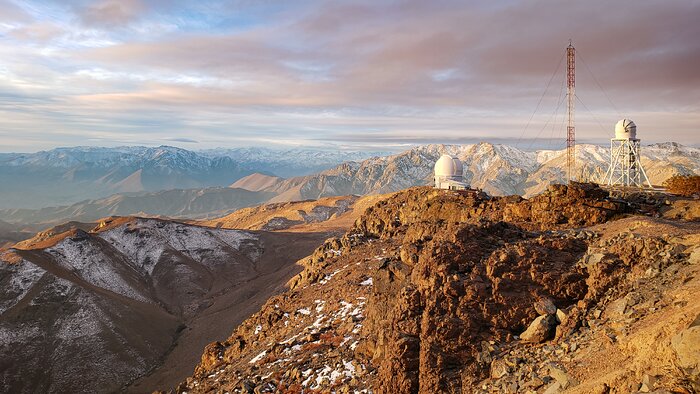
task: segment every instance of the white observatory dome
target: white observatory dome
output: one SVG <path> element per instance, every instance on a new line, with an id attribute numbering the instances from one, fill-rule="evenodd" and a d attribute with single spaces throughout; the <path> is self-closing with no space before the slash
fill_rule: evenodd
<path id="1" fill-rule="evenodd" d="M 615 126 L 615 139 L 636 139 L 636 125 L 632 120 L 628 119 L 619 120 Z"/>
<path id="2" fill-rule="evenodd" d="M 445 177 L 449 178 L 456 177 L 461 177 L 463 168 L 462 164 L 460 160 L 447 154 L 443 154 L 435 164 L 434 171 L 436 177 Z"/>

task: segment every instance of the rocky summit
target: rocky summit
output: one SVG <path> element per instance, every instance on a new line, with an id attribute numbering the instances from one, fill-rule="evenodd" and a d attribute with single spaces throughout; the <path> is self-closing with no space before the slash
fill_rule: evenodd
<path id="1" fill-rule="evenodd" d="M 605 191 L 593 185 L 576 184 L 569 186 L 554 185 L 530 200 L 515 196 L 490 198 L 482 194 L 463 193 L 419 187 L 396 193 L 369 207 L 344 236 L 328 239 L 312 255 L 299 261 L 305 269 L 289 281 L 289 290 L 271 298 L 225 340 L 209 344 L 193 374 L 171 392 L 294 393 L 555 393 L 559 392 L 598 393 L 660 392 L 691 393 L 700 389 L 698 354 L 700 265 L 700 223 L 687 207 L 698 201 L 646 196 L 611 199 Z"/>

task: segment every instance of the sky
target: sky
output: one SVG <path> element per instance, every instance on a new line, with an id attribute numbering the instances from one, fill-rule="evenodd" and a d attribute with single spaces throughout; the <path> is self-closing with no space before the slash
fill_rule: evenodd
<path id="1" fill-rule="evenodd" d="M 575 116 L 578 142 L 605 143 L 612 135 L 615 122 L 625 116 L 634 120 L 643 143 L 674 141 L 698 147 L 700 139 L 700 1 L 660 0 L 453 1 L 449 0 L 287 1 L 70 0 L 52 1 L 0 0 L 0 152 L 29 152 L 61 146 L 175 145 L 189 149 L 248 146 L 399 150 L 414 144 L 491 142 L 511 144 L 523 149 L 565 147 L 565 49 L 571 39 L 577 53 Z"/>

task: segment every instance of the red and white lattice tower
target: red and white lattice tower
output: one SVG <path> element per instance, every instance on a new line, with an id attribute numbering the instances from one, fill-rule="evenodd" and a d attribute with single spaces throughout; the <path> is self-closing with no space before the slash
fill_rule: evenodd
<path id="1" fill-rule="evenodd" d="M 568 103 L 567 107 L 568 113 L 567 138 L 567 177 L 568 183 L 571 183 L 576 167 L 576 152 L 574 114 L 575 94 L 575 50 L 570 41 L 570 43 L 566 50 L 567 62 L 567 95 Z"/>

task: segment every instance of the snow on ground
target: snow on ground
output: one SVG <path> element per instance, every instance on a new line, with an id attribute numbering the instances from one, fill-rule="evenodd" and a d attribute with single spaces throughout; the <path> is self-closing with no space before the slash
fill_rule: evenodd
<path id="1" fill-rule="evenodd" d="M 304 315 L 311 315 L 311 313 L 310 309 L 306 308 L 301 308 L 296 311 Z"/>
<path id="2" fill-rule="evenodd" d="M 104 329 L 111 326 L 109 319 L 93 302 L 90 297 L 81 292 L 78 294 L 76 299 L 71 301 L 76 305 L 80 305 L 79 309 L 74 313 L 64 316 L 53 324 L 57 331 L 57 337 L 65 341 L 69 341 L 88 336 L 96 336 Z M 107 327 L 102 326 L 108 323 Z"/>
<path id="3" fill-rule="evenodd" d="M 21 328 L 23 329 L 17 329 L 17 327 L 11 327 L 9 328 L 3 325 L 0 325 L 0 341 L 3 345 L 7 345 L 20 342 L 25 343 L 29 341 L 32 338 L 38 337 L 41 333 L 41 329 L 39 327 L 26 325 Z"/>
<path id="4" fill-rule="evenodd" d="M 38 280 L 47 272 L 39 267 L 23 259 L 22 263 L 11 265 L 4 265 L 4 269 L 10 271 L 9 276 L 9 283 L 2 291 L 3 296 L 0 302 L 0 315 L 21 301 Z"/>
<path id="5" fill-rule="evenodd" d="M 250 364 L 254 364 L 263 359 L 267 353 L 267 350 L 263 350 L 263 351 L 254 357 L 249 361 Z"/>
<path id="6" fill-rule="evenodd" d="M 302 386 L 313 390 L 320 388 L 324 381 L 331 385 L 353 378 L 356 374 L 356 367 L 351 361 L 341 360 L 340 362 L 336 362 L 333 367 L 326 365 L 323 368 L 315 370 L 315 377 L 312 382 L 312 374 L 313 370 L 304 371 L 304 377 L 308 371 L 309 376 L 306 380 L 302 382 Z"/>
<path id="7" fill-rule="evenodd" d="M 94 285 L 142 302 L 148 302 L 148 298 L 124 279 L 125 272 L 134 269 L 126 263 L 120 269 L 112 263 L 116 256 L 107 256 L 102 249 L 102 245 L 89 239 L 74 242 L 71 238 L 67 238 L 54 246 L 45 250 L 54 257 L 57 264 L 64 268 L 77 273 L 85 280 Z"/>
<path id="8" fill-rule="evenodd" d="M 245 231 L 224 229 L 217 229 L 187 225 L 174 222 L 168 222 L 152 219 L 137 219 L 136 222 L 101 233 L 100 236 L 111 243 L 123 254 L 129 257 L 137 267 L 143 269 L 150 275 L 165 249 L 169 247 L 199 261 L 220 262 L 224 263 L 228 255 L 226 249 L 231 248 L 239 251 L 243 243 L 254 241 L 258 239 L 257 235 Z M 262 252 L 259 248 L 254 250 L 248 256 L 254 261 L 260 257 Z"/>
<path id="9" fill-rule="evenodd" d="M 343 271 L 343 268 L 336 270 L 332 273 L 328 275 L 325 276 L 324 279 L 323 279 L 318 282 L 320 285 L 324 285 L 325 284 L 336 275 L 340 272 Z"/>

